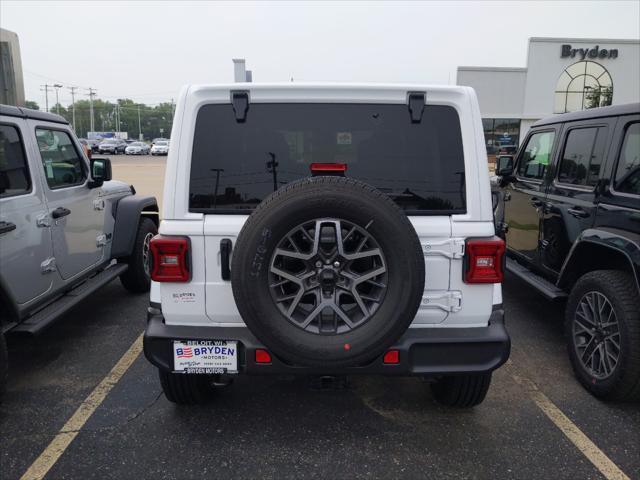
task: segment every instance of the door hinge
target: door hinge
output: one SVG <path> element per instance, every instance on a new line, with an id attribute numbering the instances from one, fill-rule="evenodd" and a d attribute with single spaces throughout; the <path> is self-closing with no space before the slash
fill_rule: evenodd
<path id="1" fill-rule="evenodd" d="M 423 294 L 421 304 L 421 308 L 437 308 L 449 312 L 457 312 L 461 310 L 462 306 L 462 292 L 458 291 L 443 291 L 439 292 L 431 292 Z"/>
<path id="2" fill-rule="evenodd" d="M 37 227 L 42 227 L 42 228 L 46 227 L 50 227 L 51 225 L 50 217 L 48 212 L 46 212 L 41 214 L 36 217 L 36 223 Z"/>
<path id="3" fill-rule="evenodd" d="M 55 257 L 50 257 L 41 263 L 41 273 L 45 274 L 57 271 L 56 261 Z"/>
<path id="4" fill-rule="evenodd" d="M 460 238 L 451 238 L 451 239 L 431 241 L 426 242 L 422 244 L 423 251 L 425 256 L 441 255 L 451 259 L 461 258 L 464 256 L 465 246 L 465 240 Z"/>
<path id="5" fill-rule="evenodd" d="M 95 199 L 93 202 L 93 208 L 98 211 L 100 210 L 104 210 L 105 206 L 105 201 L 102 199 Z"/>

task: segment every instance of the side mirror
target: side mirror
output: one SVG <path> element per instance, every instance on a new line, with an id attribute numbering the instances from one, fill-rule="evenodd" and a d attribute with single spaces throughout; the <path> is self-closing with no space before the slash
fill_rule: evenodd
<path id="1" fill-rule="evenodd" d="M 92 179 L 89 184 L 90 188 L 94 188 L 102 186 L 103 183 L 112 179 L 112 172 L 110 160 L 106 158 L 94 158 L 90 160 L 91 172 L 91 177 Z"/>
<path id="2" fill-rule="evenodd" d="M 514 169 L 514 157 L 511 155 L 502 155 L 497 157 L 496 166 L 496 175 L 503 177 L 509 177 L 513 175 Z"/>

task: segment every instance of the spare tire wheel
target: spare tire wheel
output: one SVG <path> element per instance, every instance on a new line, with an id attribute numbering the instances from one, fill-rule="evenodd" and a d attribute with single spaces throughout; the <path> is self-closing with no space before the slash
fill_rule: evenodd
<path id="1" fill-rule="evenodd" d="M 381 354 L 398 340 L 413 320 L 421 301 L 425 278 L 424 258 L 418 236 L 405 214 L 387 195 L 360 181 L 341 177 L 313 177 L 288 184 L 265 199 L 249 217 L 239 235 L 234 249 L 231 280 L 235 301 L 246 326 L 276 356 L 293 365 L 337 367 L 362 365 Z"/>

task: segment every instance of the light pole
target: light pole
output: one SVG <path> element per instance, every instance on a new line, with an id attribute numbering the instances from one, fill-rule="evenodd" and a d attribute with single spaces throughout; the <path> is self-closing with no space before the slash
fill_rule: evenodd
<path id="1" fill-rule="evenodd" d="M 96 90 L 90 87 L 88 90 L 88 94 L 90 101 L 90 131 L 93 132 L 95 131 L 94 124 L 94 118 L 93 99 L 95 95 L 96 97 Z"/>
<path id="2" fill-rule="evenodd" d="M 220 173 L 225 171 L 223 170 L 225 169 L 217 168 L 212 168 L 210 170 L 216 173 L 216 180 L 215 184 L 214 195 L 213 208 L 215 209 L 217 204 L 218 186 L 219 188 Z"/>
<path id="3" fill-rule="evenodd" d="M 143 136 L 141 132 L 141 121 L 140 110 L 140 106 L 138 103 L 138 118 L 139 136 L 139 140 L 141 141 L 143 140 Z"/>
<path id="4" fill-rule="evenodd" d="M 73 86 L 68 88 L 70 91 L 72 99 L 72 123 L 74 131 L 77 135 L 76 123 L 75 108 L 75 91 L 79 87 L 75 87 Z"/>
<path id="5" fill-rule="evenodd" d="M 59 116 L 59 97 L 58 99 L 59 88 L 61 88 L 64 86 L 60 84 L 55 83 L 53 86 L 55 90 L 56 98 L 56 112 Z"/>
<path id="6" fill-rule="evenodd" d="M 49 112 L 48 99 L 48 93 L 51 86 L 47 84 L 41 85 L 42 89 L 41 90 L 45 92 L 45 106 L 46 112 Z"/>

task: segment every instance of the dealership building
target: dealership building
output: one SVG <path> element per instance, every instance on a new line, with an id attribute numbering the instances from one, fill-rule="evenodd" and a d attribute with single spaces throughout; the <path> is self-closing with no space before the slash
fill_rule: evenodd
<path id="1" fill-rule="evenodd" d="M 640 40 L 552 38 L 530 38 L 528 44 L 527 65 L 523 68 L 501 67 L 462 66 L 457 68 L 457 85 L 472 86 L 476 90 L 479 101 L 488 153 L 495 153 L 501 146 L 518 145 L 532 124 L 537 120 L 555 114 L 614 104 L 640 102 Z"/>

